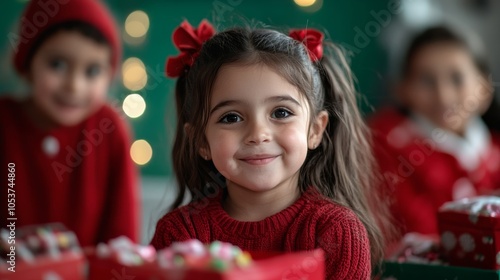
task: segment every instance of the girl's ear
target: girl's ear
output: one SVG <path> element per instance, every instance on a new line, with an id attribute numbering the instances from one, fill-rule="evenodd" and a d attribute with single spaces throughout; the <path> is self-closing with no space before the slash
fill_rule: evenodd
<path id="1" fill-rule="evenodd" d="M 211 160 L 211 155 L 209 147 L 201 147 L 198 152 L 201 157 L 206 160 Z M 184 125 L 184 133 L 187 135 L 189 135 L 191 128 L 191 126 L 187 123 L 185 124 Z"/>
<path id="2" fill-rule="evenodd" d="M 199 153 L 202 158 L 206 160 L 211 160 L 211 156 L 210 149 L 208 148 L 203 147 L 199 149 Z"/>
<path id="3" fill-rule="evenodd" d="M 321 143 L 322 137 L 328 123 L 328 115 L 327 111 L 323 110 L 324 111 L 319 112 L 311 124 L 308 139 L 308 148 L 312 150 L 313 149 L 317 148 L 320 143 Z"/>

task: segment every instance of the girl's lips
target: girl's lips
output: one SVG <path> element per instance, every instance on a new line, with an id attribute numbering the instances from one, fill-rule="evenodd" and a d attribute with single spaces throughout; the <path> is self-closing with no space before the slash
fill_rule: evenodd
<path id="1" fill-rule="evenodd" d="M 82 107 L 82 106 L 74 104 L 62 103 L 57 103 L 57 104 L 60 108 L 67 109 L 78 109 Z"/>
<path id="2" fill-rule="evenodd" d="M 279 156 L 273 155 L 254 155 L 256 156 L 245 157 L 247 158 L 242 158 L 241 160 L 249 164 L 254 165 L 263 165 L 267 164 L 271 162 L 276 158 Z"/>

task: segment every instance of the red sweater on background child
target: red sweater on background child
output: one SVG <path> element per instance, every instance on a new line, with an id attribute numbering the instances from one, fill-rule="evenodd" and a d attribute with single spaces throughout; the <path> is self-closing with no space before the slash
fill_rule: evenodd
<path id="1" fill-rule="evenodd" d="M 157 250 L 170 246 L 171 242 L 198 239 L 206 244 L 216 240 L 223 240 L 250 251 L 278 251 L 289 252 L 305 250 L 310 250 L 321 247 L 325 250 L 328 257 L 325 264 L 327 279 L 369 279 L 371 270 L 369 246 L 366 230 L 355 214 L 351 210 L 330 202 L 327 198 L 323 197 L 313 188 L 309 188 L 295 203 L 282 211 L 261 221 L 253 222 L 244 222 L 232 219 L 222 207 L 220 195 L 215 198 L 207 198 L 208 204 L 205 200 L 176 209 L 166 215 L 158 222 L 155 234 L 151 243 Z"/>
<path id="2" fill-rule="evenodd" d="M 374 137 L 374 151 L 381 170 L 382 179 L 390 192 L 393 216 L 401 222 L 401 233 L 416 232 L 424 234 L 438 234 L 436 213 L 443 203 L 461 198 L 491 194 L 500 188 L 500 135 L 491 134 L 481 120 L 477 118 L 472 119 L 466 129 L 464 137 L 459 137 L 454 134 L 438 128 L 421 116 L 415 115 L 408 116 L 394 109 L 386 109 L 377 113 L 371 120 L 371 126 Z"/>
<path id="3" fill-rule="evenodd" d="M 108 91 L 121 60 L 121 46 L 120 33 L 112 14 L 102 1 L 74 0 L 58 3 L 54 1 L 32 0 L 27 3 L 19 23 L 19 39 L 13 53 L 13 65 L 28 87 L 26 99 L 19 101 L 7 98 L 0 100 L 0 163 L 3 167 L 0 174 L 5 181 L 10 174 L 15 174 L 15 184 L 11 189 L 16 193 L 7 193 L 7 183 L 3 187 L 0 197 L 4 202 L 15 197 L 15 209 L 12 216 L 16 217 L 16 228 L 26 225 L 59 222 L 75 232 L 82 246 L 95 245 L 121 235 L 125 235 L 138 242 L 138 209 L 139 199 L 135 167 L 129 155 L 130 139 L 124 121 L 106 104 Z M 6 207 L 1 211 L 2 227 L 6 227 L 8 212 Z M 32 25 L 45 17 L 43 24 Z M 15 172 L 7 167 L 15 165 Z"/>
<path id="4" fill-rule="evenodd" d="M 136 171 L 129 156 L 130 141 L 127 127 L 117 113 L 107 105 L 79 124 L 67 127 L 62 126 L 46 131 L 39 129 L 32 121 L 22 108 L 21 102 L 8 98 L 1 98 L 0 103 L 0 158 L 2 179 L 8 179 L 8 163 L 15 163 L 15 208 L 16 228 L 27 225 L 56 222 L 60 222 L 76 233 L 81 246 L 93 245 L 121 235 L 125 235 L 138 242 L 138 198 L 136 186 Z M 6 206 L 0 213 L 0 220 L 7 221 L 8 214 Z M 2 201 L 7 202 L 7 191 L 5 186 L 0 195 Z"/>

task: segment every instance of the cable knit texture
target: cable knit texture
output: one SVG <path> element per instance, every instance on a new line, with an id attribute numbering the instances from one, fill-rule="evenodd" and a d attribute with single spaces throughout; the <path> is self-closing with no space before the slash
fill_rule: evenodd
<path id="1" fill-rule="evenodd" d="M 253 222 L 244 222 L 233 219 L 222 209 L 221 196 L 209 198 L 181 207 L 167 214 L 159 220 L 151 244 L 157 249 L 168 247 L 172 242 L 183 241 L 194 238 L 206 243 L 218 240 L 231 243 L 249 251 L 279 251 L 286 252 L 308 250 L 321 248 L 325 251 L 326 261 L 325 265 L 327 279 L 369 279 L 371 274 L 370 253 L 369 241 L 366 230 L 355 214 L 350 210 L 332 202 L 318 193 L 316 189 L 310 187 L 295 203 L 282 211 L 261 221 Z"/>

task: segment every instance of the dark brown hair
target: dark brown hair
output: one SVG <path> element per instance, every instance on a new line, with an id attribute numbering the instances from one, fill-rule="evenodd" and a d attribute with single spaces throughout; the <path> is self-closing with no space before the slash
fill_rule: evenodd
<path id="1" fill-rule="evenodd" d="M 293 85 L 297 87 L 309 103 L 312 113 L 311 119 L 322 110 L 328 111 L 329 121 L 320 145 L 317 149 L 308 151 L 307 157 L 300 170 L 299 187 L 302 192 L 309 186 L 313 186 L 333 201 L 354 211 L 365 226 L 369 236 L 373 263 L 377 263 L 382 257 L 382 237 L 367 198 L 373 179 L 373 160 L 369 142 L 368 131 L 356 104 L 356 94 L 351 71 L 341 50 L 332 43 L 324 43 L 325 55 L 319 62 L 312 62 L 303 44 L 277 31 L 266 29 L 256 29 L 234 28 L 217 34 L 205 43 L 194 65 L 179 78 L 176 86 L 177 130 L 173 151 L 173 165 L 179 188 L 179 194 L 173 205 L 173 209 L 179 207 L 185 199 L 186 189 L 190 191 L 194 201 L 201 200 L 207 195 L 207 187 L 213 186 L 224 187 L 212 162 L 204 160 L 199 154 L 199 149 L 206 146 L 205 131 L 209 115 L 211 91 L 219 69 L 227 64 L 262 64 L 271 68 Z M 184 129 L 185 124 L 189 124 L 192 129 Z"/>

